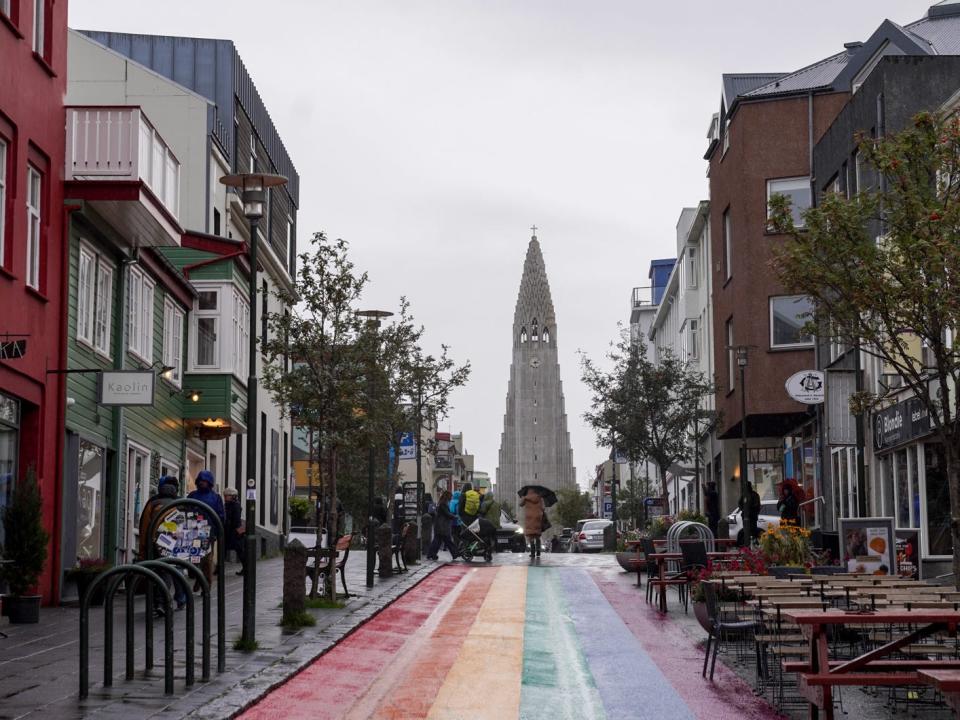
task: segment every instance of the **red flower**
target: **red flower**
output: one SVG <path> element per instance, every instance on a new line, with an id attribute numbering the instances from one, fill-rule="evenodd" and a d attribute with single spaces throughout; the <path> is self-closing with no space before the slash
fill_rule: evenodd
<path id="1" fill-rule="evenodd" d="M 929 216 L 931 221 L 939 221 L 942 217 L 938 212 L 934 211 Z"/>

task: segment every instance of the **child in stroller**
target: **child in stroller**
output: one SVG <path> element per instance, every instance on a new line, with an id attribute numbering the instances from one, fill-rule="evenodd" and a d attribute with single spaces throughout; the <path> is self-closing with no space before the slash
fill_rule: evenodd
<path id="1" fill-rule="evenodd" d="M 491 562 L 496 539 L 495 528 L 492 523 L 483 518 L 478 518 L 469 525 L 461 526 L 458 542 L 458 552 L 463 559 L 469 562 L 474 557 L 483 557 L 485 561 Z"/>

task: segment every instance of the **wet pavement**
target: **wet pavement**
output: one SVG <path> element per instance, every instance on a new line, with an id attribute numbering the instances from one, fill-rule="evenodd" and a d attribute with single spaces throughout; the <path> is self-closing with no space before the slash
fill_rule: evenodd
<path id="1" fill-rule="evenodd" d="M 546 555 L 533 563 L 524 555 L 498 555 L 494 565 L 454 563 L 439 569 L 300 673 L 241 714 L 244 719 L 437 718 L 463 719 L 548 718 L 675 718 L 760 720 L 781 717 L 734 672 L 718 665 L 714 684 L 700 678 L 703 654 L 699 640 L 687 633 L 682 624 L 663 617 L 644 602 L 643 595 L 609 555 Z"/>

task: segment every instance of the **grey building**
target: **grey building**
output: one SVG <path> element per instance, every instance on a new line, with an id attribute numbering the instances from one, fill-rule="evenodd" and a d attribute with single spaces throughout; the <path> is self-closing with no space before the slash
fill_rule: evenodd
<path id="1" fill-rule="evenodd" d="M 496 481 L 500 499 L 516 510 L 518 501 L 517 490 L 525 484 L 538 484 L 553 489 L 576 486 L 576 478 L 567 424 L 557 351 L 558 339 L 557 322 L 540 245 L 535 234 L 531 239 L 527 250 L 512 329 L 512 359 Z"/>

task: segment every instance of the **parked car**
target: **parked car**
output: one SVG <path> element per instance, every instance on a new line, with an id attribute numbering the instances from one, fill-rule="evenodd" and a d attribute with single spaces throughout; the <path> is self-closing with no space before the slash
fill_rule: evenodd
<path id="1" fill-rule="evenodd" d="M 776 501 L 763 501 L 761 504 L 757 523 L 761 533 L 768 527 L 779 527 L 780 519 Z M 727 519 L 729 527 L 729 536 L 737 539 L 738 544 L 743 544 L 743 539 L 742 535 L 743 529 L 742 514 L 739 508 L 730 513 Z"/>
<path id="2" fill-rule="evenodd" d="M 576 547 L 575 552 L 590 552 L 594 551 L 598 552 L 604 549 L 604 529 L 612 525 L 612 521 L 608 520 L 590 520 L 585 522 L 580 530 L 573 538 L 572 542 Z"/>
<path id="3" fill-rule="evenodd" d="M 558 536 L 558 537 L 560 543 L 559 552 L 568 552 L 573 534 L 573 528 L 566 527 L 562 529 Z"/>
<path id="4" fill-rule="evenodd" d="M 509 551 L 523 553 L 526 549 L 526 542 L 523 533 L 523 527 L 512 521 L 506 511 L 501 508 L 500 519 L 500 527 L 497 531 L 496 536 L 497 552 Z"/>
<path id="5" fill-rule="evenodd" d="M 577 544 L 575 541 L 577 537 L 586 523 L 597 518 L 589 518 L 585 519 L 577 520 L 576 527 L 572 529 L 571 540 L 569 541 L 567 551 L 570 552 L 579 552 Z"/>

